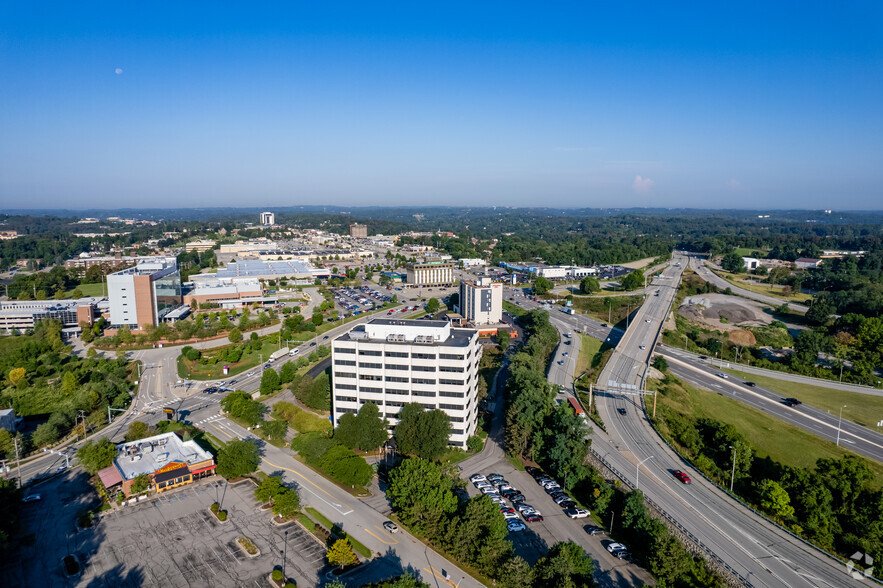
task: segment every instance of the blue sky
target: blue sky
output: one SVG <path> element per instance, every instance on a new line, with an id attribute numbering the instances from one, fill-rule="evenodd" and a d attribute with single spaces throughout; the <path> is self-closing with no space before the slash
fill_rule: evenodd
<path id="1" fill-rule="evenodd" d="M 143 207 L 328 204 L 351 205 L 443 204 L 874 209 L 883 209 L 883 5 L 879 2 L 747 2 L 643 3 L 397 3 L 360 1 L 324 3 L 70 3 L 4 3 L 0 10 L 0 207 Z"/>

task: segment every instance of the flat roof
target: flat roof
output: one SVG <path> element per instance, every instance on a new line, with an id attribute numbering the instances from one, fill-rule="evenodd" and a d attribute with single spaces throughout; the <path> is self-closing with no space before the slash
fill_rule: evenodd
<path id="1" fill-rule="evenodd" d="M 142 474 L 151 474 L 160 469 L 175 462 L 180 462 L 188 466 L 213 459 L 211 454 L 201 448 L 194 440 L 182 441 L 176 434 L 172 432 L 117 445 L 118 453 L 114 460 L 114 464 L 119 471 L 123 480 L 132 479 Z"/>
<path id="2" fill-rule="evenodd" d="M 311 264 L 294 259 L 288 260 L 262 260 L 244 259 L 239 261 L 228 263 L 225 269 L 220 269 L 214 274 L 206 274 L 218 278 L 227 278 L 245 276 L 254 276 L 303 274 L 311 275 L 316 268 Z"/>
<path id="3" fill-rule="evenodd" d="M 371 323 L 380 325 L 403 326 L 442 328 L 448 326 L 448 321 L 440 320 L 401 319 L 374 318 L 368 322 Z"/>

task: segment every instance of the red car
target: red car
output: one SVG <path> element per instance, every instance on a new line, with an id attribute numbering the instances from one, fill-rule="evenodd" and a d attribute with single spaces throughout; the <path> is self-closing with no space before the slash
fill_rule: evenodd
<path id="1" fill-rule="evenodd" d="M 540 522 L 544 520 L 542 516 L 534 513 L 531 513 L 524 515 L 524 519 L 529 522 Z"/>
<path id="2" fill-rule="evenodd" d="M 687 474 L 682 471 L 678 470 L 673 470 L 673 475 L 684 484 L 691 484 L 692 480 Z"/>

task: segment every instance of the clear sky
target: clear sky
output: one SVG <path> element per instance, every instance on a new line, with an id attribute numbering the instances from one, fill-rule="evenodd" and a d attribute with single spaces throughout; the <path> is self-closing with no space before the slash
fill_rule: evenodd
<path id="1" fill-rule="evenodd" d="M 118 207 L 449 204 L 454 205 L 649 206 L 883 209 L 883 5 L 880 1 L 712 2 L 386 2 L 361 0 L 357 2 L 4 2 L 0 8 L 0 207 Z"/>

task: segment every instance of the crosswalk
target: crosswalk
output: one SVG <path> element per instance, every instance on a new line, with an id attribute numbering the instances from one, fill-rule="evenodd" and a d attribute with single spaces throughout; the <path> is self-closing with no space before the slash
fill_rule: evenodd
<path id="1" fill-rule="evenodd" d="M 219 420 L 224 418 L 224 416 L 219 414 L 220 415 L 215 415 L 196 422 L 195 425 L 200 425 L 214 421 Z"/>

